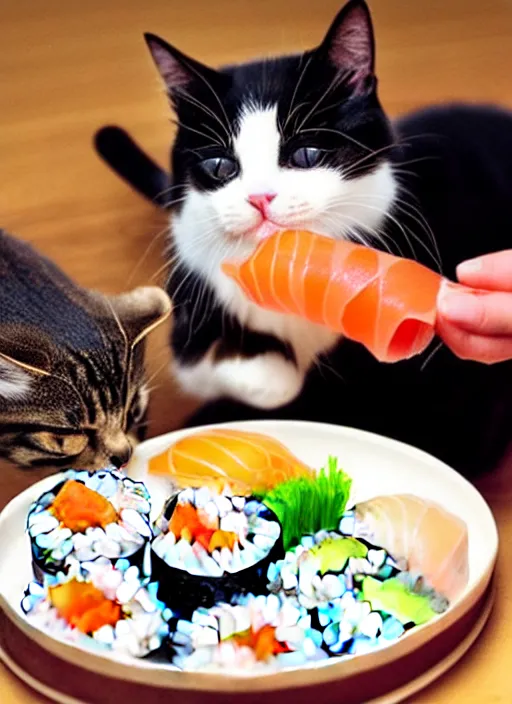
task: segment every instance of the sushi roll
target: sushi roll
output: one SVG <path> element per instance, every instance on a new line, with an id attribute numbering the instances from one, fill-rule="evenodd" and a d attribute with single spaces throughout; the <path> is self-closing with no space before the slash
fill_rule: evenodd
<path id="1" fill-rule="evenodd" d="M 42 495 L 30 508 L 27 520 L 27 529 L 31 545 L 34 576 L 42 584 L 45 574 L 53 575 L 66 570 L 73 561 L 86 562 L 102 556 L 114 561 L 120 558 L 127 558 L 131 564 L 136 565 L 149 576 L 149 545 L 152 535 L 150 520 L 150 498 L 145 486 L 126 477 L 121 472 L 104 470 L 91 475 L 85 471 L 69 470 L 56 486 Z"/>
<path id="2" fill-rule="evenodd" d="M 178 667 L 188 670 L 242 669 L 251 671 L 301 666 L 308 662 L 327 659 L 328 655 L 322 648 L 322 634 L 311 627 L 311 618 L 304 608 L 297 607 L 283 596 L 250 594 L 234 600 L 232 604 L 220 603 L 209 609 L 201 607 L 194 612 L 190 620 L 178 620 L 168 644 L 171 662 Z"/>
<path id="3" fill-rule="evenodd" d="M 421 577 L 402 570 L 387 551 L 355 538 L 335 531 L 320 531 L 312 536 L 305 536 L 296 548 L 288 551 L 283 559 L 270 565 L 267 574 L 269 591 L 279 596 L 283 595 L 299 608 L 304 608 L 311 615 L 313 627 L 322 634 L 324 649 L 332 656 L 346 654 L 360 654 L 385 646 L 413 627 L 427 622 L 448 608 L 448 600 L 430 588 Z"/>
<path id="4" fill-rule="evenodd" d="M 95 649 L 110 650 L 140 658 L 158 649 L 169 634 L 168 622 L 173 613 L 157 598 L 157 584 L 153 583 L 144 586 L 139 569 L 124 559 L 117 560 L 114 566 L 107 558 L 97 558 L 94 562 L 82 563 L 74 562 L 66 574 L 46 575 L 43 586 L 36 581 L 29 584 L 21 604 L 22 609 L 32 624 L 56 637 Z"/>
<path id="5" fill-rule="evenodd" d="M 190 615 L 199 605 L 208 608 L 221 601 L 230 602 L 235 595 L 266 593 L 266 574 L 269 563 L 283 556 L 281 528 L 273 512 L 256 500 L 230 495 L 228 491 L 217 493 L 206 487 L 198 489 L 186 488 L 169 501 L 155 528 L 156 536 L 152 544 L 152 560 L 153 574 L 160 584 L 159 597 L 174 610 L 185 616 Z"/>

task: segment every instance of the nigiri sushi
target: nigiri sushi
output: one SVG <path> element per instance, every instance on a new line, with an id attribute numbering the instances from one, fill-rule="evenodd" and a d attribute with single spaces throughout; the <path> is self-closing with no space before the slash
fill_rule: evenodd
<path id="1" fill-rule="evenodd" d="M 297 458 L 281 443 L 273 438 L 260 433 L 218 428 L 188 435 L 177 441 L 170 448 L 149 460 L 149 474 L 170 475 L 180 487 L 191 487 L 200 485 L 214 487 L 221 491 L 228 484 L 232 491 L 241 495 L 263 492 L 288 479 L 299 476 L 312 476 L 314 471 Z"/>
<path id="2" fill-rule="evenodd" d="M 406 494 L 377 497 L 356 505 L 351 515 L 347 515 L 342 521 L 340 529 L 357 538 L 362 538 L 387 550 L 395 560 L 406 560 L 408 571 L 423 576 L 435 590 L 443 594 L 451 601 L 460 595 L 467 584 L 469 576 L 468 530 L 464 521 L 446 510 L 435 502 Z"/>
<path id="3" fill-rule="evenodd" d="M 281 231 L 262 241 L 250 258 L 241 264 L 229 261 L 223 263 L 222 270 L 236 282 L 251 301 L 267 309 L 287 314 L 294 314 L 326 327 L 364 345 L 379 361 L 394 362 L 415 356 L 426 349 L 435 335 L 437 298 L 443 278 L 417 262 L 346 241 L 338 241 L 306 231 Z"/>

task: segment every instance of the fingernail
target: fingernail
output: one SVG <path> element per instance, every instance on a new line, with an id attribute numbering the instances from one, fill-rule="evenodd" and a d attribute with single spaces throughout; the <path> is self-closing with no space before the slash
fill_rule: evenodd
<path id="1" fill-rule="evenodd" d="M 458 323 L 478 323 L 481 317 L 481 302 L 477 297 L 470 294 L 454 293 L 446 293 L 439 298 L 438 306 L 440 311 L 444 317 L 449 319 L 453 322 Z"/>
<path id="2" fill-rule="evenodd" d="M 457 268 L 457 275 L 463 275 L 476 273 L 482 269 L 483 263 L 481 258 L 475 258 L 461 263 Z"/>

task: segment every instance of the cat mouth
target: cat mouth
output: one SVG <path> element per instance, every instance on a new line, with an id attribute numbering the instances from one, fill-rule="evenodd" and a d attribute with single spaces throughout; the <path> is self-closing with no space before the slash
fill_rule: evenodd
<path id="1" fill-rule="evenodd" d="M 245 233 L 245 237 L 253 239 L 259 242 L 271 236 L 277 232 L 286 228 L 273 222 L 267 219 L 263 219 L 256 227 L 252 228 Z"/>

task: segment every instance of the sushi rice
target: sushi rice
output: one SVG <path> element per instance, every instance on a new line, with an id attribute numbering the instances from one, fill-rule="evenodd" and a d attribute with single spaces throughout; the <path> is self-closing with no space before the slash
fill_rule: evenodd
<path id="1" fill-rule="evenodd" d="M 322 648 L 322 634 L 311 627 L 311 617 L 304 608 L 295 605 L 283 595 L 255 596 L 251 594 L 234 600 L 232 604 L 220 603 L 209 609 L 200 608 L 195 611 L 190 621 L 179 620 L 170 639 L 169 647 L 173 664 L 187 670 L 241 669 L 254 671 L 301 666 L 308 662 L 327 659 L 328 655 Z"/>

